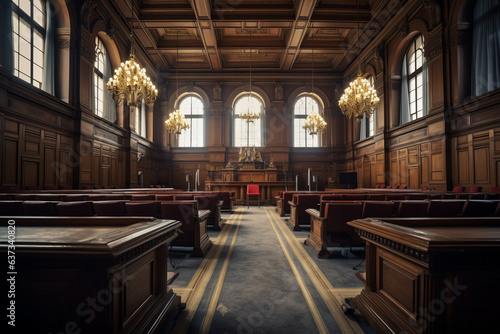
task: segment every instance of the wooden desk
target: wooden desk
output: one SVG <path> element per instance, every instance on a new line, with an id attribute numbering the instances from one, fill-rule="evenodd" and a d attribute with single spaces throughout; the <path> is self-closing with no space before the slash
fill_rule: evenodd
<path id="1" fill-rule="evenodd" d="M 164 324 L 168 314 L 180 303 L 180 299 L 167 285 L 167 246 L 176 237 L 181 224 L 177 221 L 132 217 L 94 217 L 90 218 L 60 217 L 45 217 L 30 224 L 29 217 L 1 217 L 2 225 L 7 226 L 8 219 L 14 219 L 15 223 L 15 299 L 16 331 L 28 333 L 149 333 L 158 332 Z M 7 254 L 7 228 L 1 228 L 0 233 L 0 246 L 3 254 Z"/>
<path id="2" fill-rule="evenodd" d="M 498 332 L 500 325 L 497 317 L 500 312 L 500 218 L 393 218 L 382 221 L 373 219 L 354 220 L 349 223 L 366 242 L 366 273 L 356 274 L 366 284 L 361 294 L 353 299 L 353 304 L 368 320 L 377 332 L 406 333 L 473 333 Z"/>

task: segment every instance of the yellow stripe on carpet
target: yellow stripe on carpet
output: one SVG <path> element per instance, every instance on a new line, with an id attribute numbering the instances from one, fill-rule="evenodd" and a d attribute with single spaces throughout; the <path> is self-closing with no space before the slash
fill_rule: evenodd
<path id="1" fill-rule="evenodd" d="M 335 320 L 337 324 L 344 334 L 347 333 L 353 333 L 360 334 L 364 333 L 363 331 L 355 321 L 350 319 L 345 316 L 341 308 L 341 302 L 335 292 L 336 290 L 330 283 L 321 270 L 299 242 L 295 236 L 275 212 L 275 211 L 266 207 L 266 212 L 271 221 L 277 224 L 283 235 L 287 241 L 295 255 L 310 278 L 318 292 L 320 294 Z"/>
<path id="2" fill-rule="evenodd" d="M 220 296 L 229 264 L 236 240 L 241 221 L 241 214 L 239 217 L 230 247 L 220 273 L 213 293 L 211 299 L 207 312 L 204 318 L 201 326 L 200 333 L 208 333 L 213 319 Z"/>
<path id="3" fill-rule="evenodd" d="M 241 220 L 243 209 L 236 209 L 234 214 L 230 216 L 228 220 L 224 225 L 217 239 L 212 246 L 205 258 L 189 283 L 185 290 L 190 291 L 188 298 L 185 302 L 186 304 L 186 308 L 177 321 L 175 326 L 172 332 L 175 334 L 183 334 L 188 331 L 190 324 L 199 305 L 217 264 L 221 253 L 228 237 L 235 220 Z M 177 288 L 173 288 L 174 292 Z"/>
<path id="4" fill-rule="evenodd" d="M 298 283 L 301 290 L 303 294 L 312 316 L 315 322 L 318 329 L 319 333 L 329 333 L 329 332 L 309 291 L 295 264 L 292 259 L 290 254 L 281 236 L 276 227 L 276 222 L 271 219 L 269 219 L 270 223 L 277 237 L 283 251 Z M 266 208 L 266 213 L 269 218 L 269 210 L 271 209 Z"/>

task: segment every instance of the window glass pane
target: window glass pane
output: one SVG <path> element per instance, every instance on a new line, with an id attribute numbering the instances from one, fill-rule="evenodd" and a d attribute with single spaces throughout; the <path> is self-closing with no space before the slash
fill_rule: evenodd
<path id="1" fill-rule="evenodd" d="M 20 36 L 25 39 L 29 41 L 31 40 L 31 28 L 29 24 L 29 23 L 22 19 L 20 19 Z"/>
<path id="2" fill-rule="evenodd" d="M 45 28 L 45 17 L 44 12 L 39 10 L 39 9 L 34 8 L 33 11 L 33 20 L 37 23 L 43 28 Z"/>
<path id="3" fill-rule="evenodd" d="M 42 51 L 44 50 L 44 40 L 43 36 L 40 32 L 36 31 L 34 31 L 33 38 L 33 45 L 38 49 Z"/>
<path id="4" fill-rule="evenodd" d="M 37 81 L 41 82 L 43 78 L 43 68 L 40 66 L 34 65 L 33 68 L 33 79 L 37 80 Z"/>
<path id="5" fill-rule="evenodd" d="M 20 63 L 19 70 L 25 74 L 29 76 L 31 76 L 31 61 L 28 59 L 22 56 L 20 58 Z"/>
<path id="6" fill-rule="evenodd" d="M 27 0 L 19 0 L 19 2 L 18 4 L 20 9 L 28 15 L 31 16 L 31 1 Z"/>
<path id="7" fill-rule="evenodd" d="M 417 87 L 422 87 L 423 81 L 422 82 L 423 78 L 423 76 L 420 72 L 420 74 L 418 74 L 416 78 L 417 82 Z"/>

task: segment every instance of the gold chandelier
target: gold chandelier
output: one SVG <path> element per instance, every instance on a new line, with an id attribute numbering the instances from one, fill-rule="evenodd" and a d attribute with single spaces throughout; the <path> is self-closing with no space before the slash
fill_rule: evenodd
<path id="1" fill-rule="evenodd" d="M 165 125 L 167 129 L 170 133 L 174 132 L 176 135 L 180 135 L 182 131 L 190 128 L 189 124 L 186 120 L 184 116 L 178 108 L 170 114 L 169 119 L 165 121 Z M 176 68 L 176 73 L 177 98 L 176 100 L 179 105 L 179 85 L 178 81 L 179 75 L 178 71 L 179 67 L 179 32 L 177 29 L 176 34 L 177 45 L 176 60 L 177 63 Z"/>
<path id="2" fill-rule="evenodd" d="M 354 116 L 359 122 L 365 113 L 367 117 L 371 115 L 379 103 L 379 99 L 375 90 L 367 79 L 361 77 L 361 72 L 358 72 L 358 76 L 354 81 L 350 82 L 349 87 L 347 87 L 339 101 L 339 106 L 343 114 L 349 119 Z"/>
<path id="3" fill-rule="evenodd" d="M 324 130 L 326 128 L 327 124 L 321 116 L 317 112 L 313 112 L 308 115 L 304 124 L 302 128 L 309 132 L 310 135 L 316 135 L 320 131 Z M 314 40 L 313 38 L 312 51 L 311 57 L 312 58 L 311 91 L 312 95 L 314 92 Z"/>
<path id="4" fill-rule="evenodd" d="M 182 130 L 185 130 L 190 128 L 190 127 L 187 121 L 185 120 L 184 115 L 182 115 L 179 109 L 178 109 L 173 112 L 170 115 L 169 119 L 165 121 L 165 123 L 167 130 L 171 133 L 173 132 L 178 135 L 181 134 Z"/>
<path id="5" fill-rule="evenodd" d="M 362 74 L 360 65 L 357 75 L 359 76 L 353 81 L 349 85 L 345 90 L 339 101 L 339 106 L 343 114 L 349 119 L 352 117 L 356 118 L 358 122 L 362 120 L 365 113 L 367 117 L 371 115 L 379 103 L 379 99 L 375 90 L 367 79 L 361 77 Z M 357 19 L 358 43 L 360 38 L 359 15 L 359 2 L 357 0 L 358 17 Z M 359 53 L 357 57 L 361 57 Z"/>
<path id="6" fill-rule="evenodd" d="M 113 77 L 110 78 L 107 83 L 107 88 L 112 94 L 113 99 L 117 100 L 125 98 L 127 101 L 127 105 L 137 106 L 141 104 L 143 99 L 148 103 L 154 102 L 156 99 L 158 94 L 158 90 L 152 82 L 150 78 L 146 73 L 146 69 L 141 67 L 135 60 L 134 49 L 133 51 L 134 43 L 133 32 L 131 23 L 131 30 L 130 34 L 131 42 L 131 50 L 129 58 L 126 62 L 122 62 L 119 68 L 115 69 Z M 131 5 L 132 21 L 134 16 L 133 11 L 133 1 Z"/>
<path id="7" fill-rule="evenodd" d="M 309 114 L 302 128 L 308 130 L 310 135 L 315 135 L 320 131 L 324 130 L 326 128 L 327 124 L 324 120 L 318 113 L 314 112 L 310 114 Z"/>
<path id="8" fill-rule="evenodd" d="M 246 111 L 242 113 L 240 113 L 240 118 L 246 120 L 247 123 L 253 122 L 255 120 L 260 119 L 260 113 L 257 112 L 257 113 L 253 110 L 251 101 L 252 93 L 252 32 L 250 32 L 250 75 L 249 84 L 250 92 L 248 95 L 248 107 Z"/>

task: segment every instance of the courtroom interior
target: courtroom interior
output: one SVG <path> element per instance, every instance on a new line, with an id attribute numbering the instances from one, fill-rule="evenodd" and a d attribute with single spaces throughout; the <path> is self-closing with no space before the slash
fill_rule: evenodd
<path id="1" fill-rule="evenodd" d="M 0 248 L 11 256 L 9 305 L 7 320 L 16 322 L 17 328 L 58 333 L 378 333 L 420 333 L 499 332 L 500 270 L 496 262 L 500 256 L 500 0 L 270 0 L 0 0 L 0 218 L 5 229 L 0 232 Z"/>

